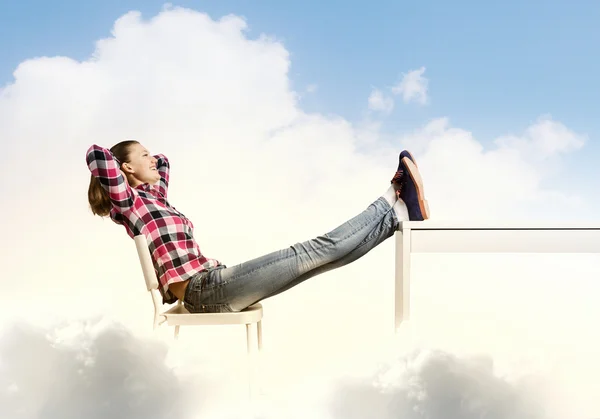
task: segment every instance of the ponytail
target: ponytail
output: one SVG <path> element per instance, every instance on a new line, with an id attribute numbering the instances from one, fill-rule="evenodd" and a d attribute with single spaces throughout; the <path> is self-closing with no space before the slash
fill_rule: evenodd
<path id="1" fill-rule="evenodd" d="M 112 204 L 110 199 L 108 193 L 101 184 L 99 180 L 93 175 L 91 175 L 90 182 L 88 190 L 88 200 L 92 211 L 94 215 L 98 215 L 102 217 L 108 216 L 112 207 Z"/>

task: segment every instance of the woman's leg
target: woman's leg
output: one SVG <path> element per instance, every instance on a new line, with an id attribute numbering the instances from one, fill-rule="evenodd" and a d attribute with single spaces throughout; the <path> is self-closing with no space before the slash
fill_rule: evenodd
<path id="1" fill-rule="evenodd" d="M 376 226 L 358 246 L 341 258 L 316 268 L 300 276 L 282 288 L 264 298 L 269 298 L 293 287 L 310 278 L 328 271 L 339 268 L 357 260 L 369 252 L 394 234 L 396 229 L 389 226 L 390 219 L 383 219 L 380 224 Z M 400 221 L 409 219 L 403 201 L 398 200 L 393 206 L 396 218 Z"/>
<path id="2" fill-rule="evenodd" d="M 318 237 L 229 268 L 216 269 L 190 279 L 183 302 L 190 312 L 201 312 L 238 311 L 266 298 L 284 291 L 316 275 L 349 263 L 363 256 L 383 241 L 392 236 L 398 228 L 399 222 L 397 214 L 407 213 L 410 220 L 422 220 L 429 217 L 427 203 L 424 196 L 422 180 L 415 162 L 411 154 L 405 150 L 400 155 L 398 170 L 392 181 L 392 185 L 385 194 L 370 205 L 367 209 L 330 232 Z M 397 204 L 398 193 L 407 206 L 400 208 Z"/>
<path id="3" fill-rule="evenodd" d="M 306 279 L 361 257 L 380 243 L 391 236 L 398 229 L 399 223 L 389 198 L 382 196 L 359 214 L 326 234 L 232 267 L 214 270 L 191 280 L 187 288 L 184 303 L 188 310 L 194 312 L 209 311 L 213 312 L 228 311 L 239 311 L 261 300 L 296 285 Z"/>

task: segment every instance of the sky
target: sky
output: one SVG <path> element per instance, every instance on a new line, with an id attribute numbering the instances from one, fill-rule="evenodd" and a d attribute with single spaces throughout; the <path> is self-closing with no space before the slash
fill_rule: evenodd
<path id="1" fill-rule="evenodd" d="M 376 7 L 350 2 L 294 2 L 283 5 L 274 1 L 183 1 L 175 5 L 195 8 L 216 17 L 231 14 L 246 17 L 248 37 L 254 38 L 263 33 L 281 40 L 291 55 L 290 82 L 295 90 L 302 92 L 316 88 L 315 92 L 303 95 L 302 106 L 305 111 L 338 115 L 353 121 L 363 118 L 365 113 L 364 99 L 373 88 L 388 89 L 400 81 L 402 73 L 425 66 L 432 93 L 428 106 L 406 106 L 401 101 L 382 123 L 389 130 L 417 128 L 432 118 L 448 116 L 454 124 L 468 128 L 484 145 L 490 145 L 497 136 L 521 133 L 541 115 L 550 115 L 573 130 L 591 136 L 585 152 L 563 157 L 569 165 L 570 176 L 547 181 L 591 196 L 592 167 L 600 147 L 593 139 L 600 134 L 596 100 L 599 91 L 595 79 L 600 69 L 600 60 L 594 52 L 599 33 L 596 23 L 600 15 L 600 6 L 595 1 L 508 1 L 492 5 L 460 0 L 450 3 L 441 1 L 415 2 L 379 2 Z M 146 19 L 161 11 L 165 3 L 154 1 L 108 1 L 102 2 L 3 2 L 0 6 L 0 47 L 3 52 L 0 64 L 0 85 L 12 82 L 16 65 L 28 58 L 61 55 L 83 60 L 92 54 L 96 40 L 107 36 L 114 21 L 129 10 L 139 10 Z"/>
<path id="2" fill-rule="evenodd" d="M 5 269 L 0 342 L 0 406 L 14 418 L 139 417 L 172 417 L 175 408 L 178 417 L 248 417 L 231 406 L 243 398 L 243 328 L 182 329 L 180 341 L 173 342 L 170 330 L 152 331 L 152 304 L 143 284 L 134 244 L 112 221 L 92 216 L 86 198 L 90 175 L 83 156 L 92 143 L 108 147 L 124 139 L 136 138 L 154 153 L 165 153 L 171 162 L 170 202 L 195 222 L 195 237 L 204 253 L 231 265 L 321 234 L 356 215 L 386 191 L 402 148 L 413 151 L 425 181 L 432 221 L 509 221 L 599 222 L 600 200 L 597 195 L 600 128 L 597 107 L 599 58 L 593 52 L 600 31 L 598 2 L 509 2 L 484 6 L 475 2 L 440 2 L 357 4 L 334 2 L 184 2 L 168 5 L 151 1 L 108 1 L 89 5 L 78 2 L 0 2 L 0 136 L 5 158 L 1 168 L 5 243 L 0 262 Z M 317 277 L 265 302 L 264 409 L 259 417 L 385 418 L 397 417 L 466 418 L 591 418 L 600 416 L 595 388 L 600 370 L 600 335 L 596 329 L 599 255 L 414 255 L 412 262 L 411 320 L 393 332 L 394 240 L 388 240 L 352 265 Z"/>

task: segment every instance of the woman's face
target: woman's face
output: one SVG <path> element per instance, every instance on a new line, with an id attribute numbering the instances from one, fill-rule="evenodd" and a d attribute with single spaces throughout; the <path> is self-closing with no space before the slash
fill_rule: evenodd
<path id="1" fill-rule="evenodd" d="M 151 155 L 147 149 L 140 144 L 136 143 L 129 147 L 129 162 L 121 164 L 121 170 L 127 175 L 130 186 L 134 187 L 142 183 L 154 184 L 160 180 L 160 175 L 156 166 L 157 160 Z"/>

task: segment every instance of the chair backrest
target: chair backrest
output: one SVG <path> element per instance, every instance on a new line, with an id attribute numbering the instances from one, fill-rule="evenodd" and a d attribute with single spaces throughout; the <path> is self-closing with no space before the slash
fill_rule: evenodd
<path id="1" fill-rule="evenodd" d="M 161 303 L 160 294 L 158 290 L 158 281 L 148 246 L 146 237 L 143 235 L 136 235 L 134 239 L 147 288 L 151 295 L 154 307 L 154 326 L 155 330 L 159 326 L 161 318 L 165 318 L 160 314 L 161 308 Z"/>
<path id="2" fill-rule="evenodd" d="M 144 235 L 136 235 L 134 239 L 136 246 L 143 273 L 148 291 L 154 290 L 158 290 L 158 282 L 154 268 L 150 252 L 149 252 L 147 240 Z"/>

